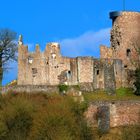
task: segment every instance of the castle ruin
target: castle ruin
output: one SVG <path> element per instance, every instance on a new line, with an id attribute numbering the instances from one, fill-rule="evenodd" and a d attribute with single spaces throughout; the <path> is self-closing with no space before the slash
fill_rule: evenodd
<path id="1" fill-rule="evenodd" d="M 110 12 L 110 18 L 112 19 L 113 25 L 111 31 L 111 38 L 110 36 L 111 45 L 110 47 L 100 46 L 100 59 L 92 57 L 81 57 L 71 58 L 62 56 L 60 52 L 60 45 L 57 43 L 48 43 L 44 52 L 40 51 L 39 45 L 36 45 L 35 53 L 28 52 L 28 46 L 24 46 L 21 35 L 19 40 L 18 55 L 18 85 L 54 85 L 65 84 L 69 85 L 86 84 L 91 84 L 94 89 L 111 89 L 123 87 L 128 87 L 133 85 L 133 79 L 130 73 L 136 69 L 136 63 L 139 58 L 136 49 L 140 43 L 140 12 L 129 12 L 125 11 L 123 12 Z"/>

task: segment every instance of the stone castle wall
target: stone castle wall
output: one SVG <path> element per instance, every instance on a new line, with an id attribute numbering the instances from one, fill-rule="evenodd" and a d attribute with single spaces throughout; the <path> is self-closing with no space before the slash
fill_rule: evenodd
<path id="1" fill-rule="evenodd" d="M 140 124 L 140 101 L 116 101 L 114 102 L 97 102 L 91 103 L 86 112 L 85 111 L 85 116 L 90 126 L 91 125 L 93 127 L 98 127 L 99 124 L 98 111 L 101 107 L 105 107 L 109 108 L 108 116 L 109 116 L 106 121 L 110 120 L 109 121 L 110 128 L 111 127 L 123 126 L 128 125 L 136 125 Z M 104 117 L 103 115 L 102 117 Z"/>
<path id="2" fill-rule="evenodd" d="M 87 82 L 88 83 L 93 82 L 93 58 L 91 57 L 79 57 L 77 58 L 78 72 L 78 82 L 81 83 Z"/>
<path id="3" fill-rule="evenodd" d="M 110 48 L 102 45 L 100 47 L 100 54 L 101 58 L 105 58 L 120 59 L 122 60 L 125 68 L 128 69 L 135 69 L 136 65 L 134 64 L 139 60 L 138 53 L 136 50 L 138 49 L 140 42 L 140 13 L 138 12 L 131 12 L 125 11 L 127 12 L 120 12 L 120 15 L 119 15 L 114 18 L 113 19 L 113 25 L 111 31 L 111 35 L 110 39 L 111 43 L 111 47 Z"/>
<path id="4" fill-rule="evenodd" d="M 120 65 L 121 62 L 115 64 L 115 78 L 116 83 L 117 87 L 122 87 L 120 86 L 127 87 L 133 87 L 134 79 L 133 75 L 134 71 L 137 66 L 137 65 L 140 60 L 138 50 L 139 52 L 140 36 L 140 13 L 138 12 L 130 12 L 126 11 L 124 12 L 112 12 L 112 16 L 111 17 L 113 21 L 113 25 L 111 31 L 111 35 L 110 39 L 111 43 L 111 47 L 110 48 L 102 45 L 101 47 L 100 45 L 100 52 L 101 58 L 114 59 L 118 59 L 122 60 L 122 68 L 118 66 Z M 116 65 L 117 65 L 118 65 L 117 68 Z"/>
<path id="5" fill-rule="evenodd" d="M 132 86 L 134 81 L 130 79 L 131 77 L 131 70 L 133 70 L 137 67 L 134 64 L 139 57 L 136 52 L 135 45 L 137 48 L 137 43 L 140 44 L 139 40 L 140 36 L 140 13 L 136 12 L 121 12 L 117 17 L 113 18 L 113 26 L 111 32 L 111 48 L 102 45 L 100 48 L 100 54 L 101 58 L 97 59 L 92 57 L 79 57 L 73 58 L 63 57 L 60 52 L 60 45 L 57 43 L 48 43 L 44 52 L 40 52 L 39 44 L 36 47 L 35 52 L 28 52 L 28 47 L 24 45 L 20 39 L 18 51 L 19 53 L 18 60 L 18 85 L 53 85 L 64 84 L 73 85 L 85 83 L 89 83 L 93 85 L 93 89 L 107 89 L 109 90 L 121 87 L 125 87 Z"/>
<path id="6" fill-rule="evenodd" d="M 39 85 L 19 85 L 15 86 L 8 86 L 2 87 L 1 92 L 2 94 L 6 94 L 8 93 L 12 94 L 21 93 L 33 94 L 40 93 L 45 93 L 49 94 L 54 93 L 59 93 L 59 89 L 58 86 Z"/>
<path id="7" fill-rule="evenodd" d="M 100 48 L 100 58 L 105 58 L 112 59 L 113 53 L 113 49 L 106 46 L 101 45 Z"/>
<path id="8" fill-rule="evenodd" d="M 106 88 L 111 89 L 111 88 L 115 89 L 115 87 L 122 86 L 122 72 L 120 67 L 122 66 L 121 60 L 101 59 L 96 59 L 92 57 L 80 57 L 74 58 L 62 57 L 60 53 L 60 48 L 59 44 L 55 43 L 51 43 L 53 44 L 48 44 L 45 51 L 40 53 L 39 46 L 36 46 L 36 51 L 31 53 L 32 52 L 28 52 L 28 48 L 23 45 L 19 46 L 18 68 L 18 85 L 56 85 L 63 84 L 74 85 L 82 83 L 93 83 L 93 88 L 96 89 L 102 89 Z M 115 76 L 114 72 L 116 68 L 118 75 L 116 77 L 117 81 L 121 82 L 117 85 L 116 86 L 115 80 Z M 121 63 L 116 63 L 119 62 Z"/>

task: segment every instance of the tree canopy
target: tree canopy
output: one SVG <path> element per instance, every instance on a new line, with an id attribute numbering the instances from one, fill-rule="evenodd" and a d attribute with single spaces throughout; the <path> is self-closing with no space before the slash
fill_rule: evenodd
<path id="1" fill-rule="evenodd" d="M 17 60 L 16 51 L 17 53 L 17 46 L 16 37 L 16 33 L 13 31 L 9 29 L 0 29 L 0 85 L 2 84 L 3 74 L 3 72 L 8 61 L 9 62 L 11 60 Z"/>

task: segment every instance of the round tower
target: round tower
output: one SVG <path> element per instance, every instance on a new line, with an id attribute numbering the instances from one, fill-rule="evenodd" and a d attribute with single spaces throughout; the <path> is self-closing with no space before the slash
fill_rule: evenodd
<path id="1" fill-rule="evenodd" d="M 113 26 L 111 32 L 111 39 L 110 37 L 111 42 L 111 46 L 113 50 L 113 58 L 116 59 L 122 59 L 124 64 L 124 67 L 130 69 L 134 69 L 137 61 L 138 61 L 139 57 L 138 56 L 138 46 L 140 49 L 140 12 L 133 12 L 127 11 L 124 11 L 120 12 L 112 12 L 110 13 L 110 17 L 113 21 Z"/>

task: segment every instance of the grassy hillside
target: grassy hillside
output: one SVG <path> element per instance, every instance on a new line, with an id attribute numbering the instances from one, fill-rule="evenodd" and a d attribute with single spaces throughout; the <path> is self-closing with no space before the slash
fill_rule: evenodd
<path id="1" fill-rule="evenodd" d="M 86 92 L 83 94 L 85 99 L 87 102 L 98 101 L 105 101 L 109 100 L 110 102 L 110 100 L 114 101 L 119 100 L 140 100 L 140 96 L 136 96 L 133 92 L 133 90 L 128 88 L 120 88 L 116 90 L 116 94 L 114 95 L 109 95 L 104 91 L 98 90 L 94 92 L 86 93 Z"/>
<path id="2" fill-rule="evenodd" d="M 84 121 L 83 113 L 86 109 L 86 105 L 84 104 L 79 104 L 78 102 L 74 102 L 72 98 L 67 96 L 53 95 L 50 96 L 46 94 L 41 93 L 29 95 L 30 94 L 26 94 L 20 93 L 22 94 L 8 94 L 0 97 L 0 140 L 91 140 L 92 138 L 92 133 L 91 129 L 87 126 L 85 119 Z"/>
<path id="3" fill-rule="evenodd" d="M 92 101 L 97 100 L 114 98 L 118 99 L 115 97 L 110 97 L 103 93 L 98 94 L 98 93 L 92 94 L 94 93 L 88 93 L 84 94 L 85 100 L 83 103 L 75 102 L 71 96 L 61 96 L 57 94 L 52 94 L 36 93 L 38 94 L 16 93 L 17 94 L 11 93 L 0 96 L 0 140 L 140 140 L 140 126 L 130 126 L 122 127 L 111 129 L 109 133 L 105 134 L 99 133 L 97 129 L 93 129 L 87 126 L 87 124 L 84 118 L 83 114 L 86 109 L 88 105 L 88 101 Z M 120 95 L 116 95 L 120 98 L 124 93 L 119 92 Z M 130 96 L 133 97 L 133 95 Z"/>

